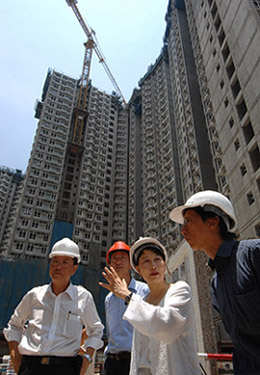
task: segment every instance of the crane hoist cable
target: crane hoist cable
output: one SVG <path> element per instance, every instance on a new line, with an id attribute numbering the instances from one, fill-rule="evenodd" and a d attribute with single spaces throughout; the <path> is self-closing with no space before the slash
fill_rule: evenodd
<path id="1" fill-rule="evenodd" d="M 125 105 L 127 103 L 126 102 L 121 90 L 120 89 L 110 69 L 102 52 L 95 33 L 93 30 L 88 27 L 86 22 L 82 16 L 76 4 L 77 4 L 77 0 L 66 0 L 67 4 L 71 7 L 79 22 L 89 41 L 93 42 L 93 47 L 92 47 L 96 54 L 99 60 L 99 61 L 103 66 L 118 95 L 122 100 Z M 89 71 L 88 74 L 89 76 Z"/>

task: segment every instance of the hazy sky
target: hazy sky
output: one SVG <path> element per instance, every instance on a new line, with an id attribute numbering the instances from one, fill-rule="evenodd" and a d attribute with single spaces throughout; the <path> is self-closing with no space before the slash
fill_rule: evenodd
<path id="1" fill-rule="evenodd" d="M 76 78 L 80 77 L 83 63 L 85 35 L 74 13 L 64 0 L 1 0 L 0 5 L 0 32 L 1 36 L 0 61 L 0 165 L 16 169 L 21 169 L 25 172 L 29 157 L 37 124 L 34 114 L 34 106 L 37 98 L 41 98 L 42 88 L 48 68 L 54 69 Z M 95 30 L 101 48 L 109 66 L 121 90 L 128 101 L 134 88 L 138 86 L 138 81 L 146 72 L 149 65 L 155 62 L 161 51 L 166 24 L 164 19 L 169 0 L 78 0 L 78 8 L 90 27 Z M 93 53 L 90 76 L 93 85 L 111 94 L 113 87 L 102 66 Z"/>

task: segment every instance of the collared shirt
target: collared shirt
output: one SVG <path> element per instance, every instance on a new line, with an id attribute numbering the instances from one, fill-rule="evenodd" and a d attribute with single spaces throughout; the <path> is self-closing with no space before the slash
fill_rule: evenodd
<path id="1" fill-rule="evenodd" d="M 22 300 L 16 308 L 8 324 L 8 328 L 4 329 L 4 334 L 7 341 L 15 341 L 19 342 L 19 353 L 26 355 L 33 355 L 72 356 L 76 356 L 80 346 L 83 324 L 86 328 L 88 337 L 84 344 L 85 348 L 89 346 L 95 349 L 99 349 L 103 344 L 101 339 L 103 332 L 103 326 L 97 313 L 95 305 L 91 293 L 81 286 L 70 285 L 65 291 L 57 296 L 52 291 L 51 284 L 33 288 L 24 296 Z"/>
<path id="2" fill-rule="evenodd" d="M 132 346 L 133 327 L 130 323 L 122 319 L 124 313 L 127 307 L 124 300 L 115 296 L 111 291 L 106 297 L 105 301 L 106 317 L 106 325 L 108 340 L 108 344 L 105 350 L 105 353 L 117 353 L 123 351 L 127 351 L 131 352 Z M 136 281 L 133 277 L 128 287 L 128 289 L 132 292 L 143 296 L 149 292 L 148 286 L 144 282 Z"/>
<path id="3" fill-rule="evenodd" d="M 214 260 L 208 261 L 211 268 L 216 268 L 216 273 L 213 278 L 212 283 L 212 291 L 213 305 L 220 313 L 224 324 L 227 331 L 230 335 L 234 344 L 234 366 L 235 374 L 260 374 L 260 240 L 231 241 L 227 241 L 222 244 L 219 249 Z"/>

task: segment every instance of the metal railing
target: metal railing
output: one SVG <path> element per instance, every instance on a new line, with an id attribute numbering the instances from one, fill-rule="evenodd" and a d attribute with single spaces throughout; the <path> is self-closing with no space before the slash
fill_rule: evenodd
<path id="1" fill-rule="evenodd" d="M 214 353 L 198 353 L 199 358 L 203 358 L 207 360 L 214 361 L 215 361 L 216 367 L 216 373 L 219 375 L 226 374 L 224 375 L 229 375 L 233 374 L 233 367 L 232 358 L 233 358 L 232 354 Z M 206 371 L 201 362 L 200 363 L 201 374 L 203 375 L 208 375 Z"/>

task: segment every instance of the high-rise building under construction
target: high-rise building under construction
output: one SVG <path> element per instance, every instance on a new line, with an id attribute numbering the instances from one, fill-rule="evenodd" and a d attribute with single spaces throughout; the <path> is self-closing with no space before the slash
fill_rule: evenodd
<path id="1" fill-rule="evenodd" d="M 259 123 L 260 90 L 258 86 L 260 66 L 258 44 L 260 36 L 259 17 L 259 1 L 212 1 L 173 0 L 169 2 L 166 18 L 167 25 L 164 37 L 164 47 L 160 56 L 140 81 L 140 90 L 135 90 L 129 104 L 130 134 L 130 166 L 129 215 L 129 236 L 132 241 L 141 233 L 148 232 L 160 237 L 166 245 L 172 247 L 176 245 L 169 233 L 175 233 L 174 237 L 178 239 L 178 228 L 169 228 L 168 213 L 172 206 L 184 201 L 193 193 L 202 189 L 217 189 L 230 197 L 235 205 L 239 223 L 239 229 L 242 236 L 260 236 L 259 200 L 260 182 Z M 142 223 L 138 226 L 141 217 L 137 212 L 137 207 L 142 207 Z M 140 177 L 142 182 L 141 186 L 132 181 Z"/>
<path id="2" fill-rule="evenodd" d="M 191 38 L 201 90 L 208 126 L 208 132 L 212 147 L 212 153 L 215 157 L 215 167 L 219 189 L 229 195 L 235 205 L 241 236 L 245 237 L 260 236 L 260 207 L 259 203 L 260 183 L 260 154 L 259 150 L 260 140 L 259 114 L 260 104 L 260 92 L 259 88 L 260 66 L 259 44 L 260 40 L 260 2 L 251 0 L 245 1 L 200 1 L 186 0 L 186 6 Z"/>
<path id="3" fill-rule="evenodd" d="M 100 267 L 102 257 L 104 258 L 108 246 L 113 240 L 126 238 L 126 214 L 127 178 L 127 148 L 128 130 L 127 113 L 122 108 L 116 95 L 109 95 L 93 87 L 89 83 L 88 90 L 88 101 L 84 105 L 88 114 L 88 119 L 82 132 L 82 147 L 77 147 L 71 143 L 73 128 L 73 120 L 75 105 L 78 93 L 78 81 L 54 70 L 49 70 L 43 89 L 42 100 L 37 102 L 36 115 L 39 121 L 28 166 L 14 231 L 9 244 L 9 254 L 21 257 L 33 257 L 46 258 L 49 252 L 50 246 L 58 239 L 65 236 L 73 237 L 80 247 L 82 255 L 82 264 L 90 264 L 90 249 L 92 249 L 92 261 Z"/>
<path id="4" fill-rule="evenodd" d="M 12 234 L 12 227 L 17 216 L 17 212 L 18 202 L 21 194 L 22 184 L 24 177 L 21 170 L 13 170 L 9 168 L 5 167 L 0 167 L 0 197 L 1 195 L 0 204 L 0 249 L 6 249 Z M 7 251 L 5 254 L 7 255 Z"/>

